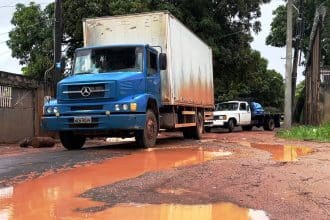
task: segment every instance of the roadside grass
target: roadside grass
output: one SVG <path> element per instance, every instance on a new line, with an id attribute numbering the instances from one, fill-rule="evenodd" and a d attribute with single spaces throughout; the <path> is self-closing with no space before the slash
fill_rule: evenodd
<path id="1" fill-rule="evenodd" d="M 318 127 L 308 126 L 303 126 L 305 125 L 294 127 L 290 130 L 282 130 L 278 131 L 277 136 L 282 138 L 298 140 L 318 141 L 325 142 L 330 142 L 330 123 L 326 123 Z"/>

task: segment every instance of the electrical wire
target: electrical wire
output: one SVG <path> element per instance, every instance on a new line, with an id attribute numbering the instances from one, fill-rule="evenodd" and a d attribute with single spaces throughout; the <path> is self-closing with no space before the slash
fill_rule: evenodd
<path id="1" fill-rule="evenodd" d="M 21 2 L 17 2 L 14 6 L 13 3 L 7 4 L 9 5 L 4 5 L 0 6 L 0 8 L 8 8 L 17 7 L 15 6 Z M 41 2 L 39 3 L 33 2 L 37 4 L 35 5 L 41 5 L 50 4 L 50 2 Z M 27 4 L 29 3 L 24 3 Z"/>
<path id="2" fill-rule="evenodd" d="M 37 23 L 26 26 L 27 28 L 32 27 L 47 21 L 52 21 L 55 19 L 53 18 L 48 19 L 50 20 L 45 20 L 38 22 Z M 10 32 L 2 32 L 4 33 L 0 33 L 0 35 L 8 34 Z M 4 43 L 2 42 L 0 42 L 0 43 Z"/>

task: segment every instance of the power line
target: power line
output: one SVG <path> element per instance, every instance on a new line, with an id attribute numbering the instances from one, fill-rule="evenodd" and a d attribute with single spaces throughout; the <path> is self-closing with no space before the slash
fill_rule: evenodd
<path id="1" fill-rule="evenodd" d="M 18 3 L 14 5 L 13 6 L 11 2 L 9 5 L 4 5 L 0 6 L 0 8 L 9 8 L 16 7 L 16 5 L 20 3 L 18 1 Z M 43 2 L 39 3 L 36 3 L 36 5 L 43 5 L 50 4 L 50 2 Z"/>
<path id="2" fill-rule="evenodd" d="M 2 32 L 4 33 L 0 33 L 0 36 L 3 35 L 10 33 L 8 32 Z"/>
<path id="3" fill-rule="evenodd" d="M 26 26 L 27 28 L 35 26 L 44 22 L 51 21 L 55 20 L 53 19 L 55 18 L 50 18 L 49 20 L 45 20 L 38 22 L 37 23 Z M 11 31 L 7 32 L 0 33 L 0 35 L 2 35 L 7 34 Z"/>
<path id="4" fill-rule="evenodd" d="M 6 50 L 8 51 L 1 52 L 0 55 L 3 55 L 7 53 L 11 52 L 11 50 Z"/>

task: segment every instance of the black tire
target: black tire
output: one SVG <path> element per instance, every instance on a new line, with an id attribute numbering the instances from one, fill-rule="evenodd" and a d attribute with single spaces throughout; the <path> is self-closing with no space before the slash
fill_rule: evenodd
<path id="1" fill-rule="evenodd" d="M 59 134 L 62 145 L 68 150 L 77 150 L 82 148 L 85 143 L 86 139 L 87 138 L 81 135 L 74 134 L 73 132 L 60 132 L 60 134 Z"/>
<path id="2" fill-rule="evenodd" d="M 234 119 L 230 119 L 228 122 L 228 128 L 229 132 L 232 132 L 233 131 L 235 127 L 235 123 Z"/>
<path id="3" fill-rule="evenodd" d="M 196 121 L 196 126 L 192 128 L 192 138 L 198 140 L 200 140 L 202 137 L 204 125 L 204 120 L 202 115 L 199 111 L 197 114 Z"/>
<path id="4" fill-rule="evenodd" d="M 271 131 L 273 131 L 275 128 L 275 123 L 274 119 L 270 119 L 266 120 L 266 122 L 264 126 L 264 130 Z"/>
<path id="5" fill-rule="evenodd" d="M 183 128 L 182 130 L 184 138 L 185 139 L 192 139 L 193 137 L 193 133 L 192 135 L 193 131 L 191 127 L 187 127 L 189 128 Z"/>
<path id="6" fill-rule="evenodd" d="M 209 133 L 210 131 L 211 133 L 211 127 L 204 127 L 205 132 Z"/>
<path id="7" fill-rule="evenodd" d="M 245 131 L 251 131 L 253 127 L 252 125 L 247 125 L 249 126 L 242 126 L 242 130 Z"/>
<path id="8" fill-rule="evenodd" d="M 148 148 L 155 147 L 158 133 L 158 123 L 155 114 L 152 110 L 148 110 L 146 116 L 146 121 L 144 129 L 140 131 L 137 131 L 135 136 L 136 140 L 136 143 L 139 148 Z"/>

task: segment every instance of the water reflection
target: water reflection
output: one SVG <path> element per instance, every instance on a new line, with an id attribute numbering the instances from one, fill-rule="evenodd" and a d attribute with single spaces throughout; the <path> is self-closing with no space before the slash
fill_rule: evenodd
<path id="1" fill-rule="evenodd" d="M 255 210 L 251 209 L 243 208 L 231 203 L 216 203 L 218 204 L 194 205 L 165 204 L 158 205 L 148 204 L 122 204 L 95 215 L 93 219 L 101 219 L 106 216 L 109 219 L 131 220 L 134 215 L 134 220 L 265 220 L 269 218 L 265 212 L 261 210 Z"/>
<path id="2" fill-rule="evenodd" d="M 300 156 L 306 155 L 313 152 L 312 148 L 308 147 L 301 146 L 281 145 L 262 144 L 258 143 L 255 143 L 251 144 L 251 147 L 267 151 L 271 153 L 272 155 L 272 159 L 279 161 L 297 161 Z"/>
<path id="3" fill-rule="evenodd" d="M 168 169 L 174 167 L 198 164 L 222 156 L 229 154 L 217 151 L 211 152 L 196 148 L 186 149 L 175 149 L 147 151 L 143 151 L 124 157 L 108 160 L 101 163 L 80 167 L 74 169 L 53 174 L 24 182 L 12 188 L 8 188 L 0 190 L 0 209 L 1 219 L 87 219 L 96 219 L 93 213 L 83 213 L 74 210 L 96 206 L 100 206 L 104 204 L 102 203 L 89 200 L 78 196 L 89 189 L 114 183 L 118 181 L 136 177 L 148 172 Z M 109 219 L 107 215 L 99 219 Z M 100 211 L 97 215 L 103 215 Z M 172 209 L 165 209 L 169 211 Z"/>

